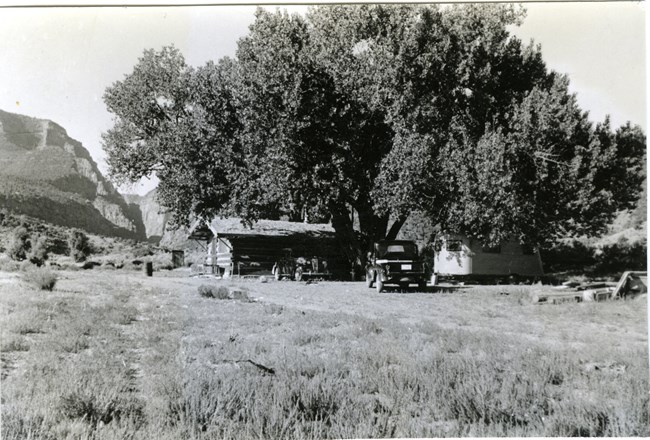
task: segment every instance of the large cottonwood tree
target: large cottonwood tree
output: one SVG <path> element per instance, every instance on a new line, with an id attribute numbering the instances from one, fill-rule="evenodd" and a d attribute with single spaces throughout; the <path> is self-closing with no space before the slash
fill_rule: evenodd
<path id="1" fill-rule="evenodd" d="M 539 47 L 525 45 L 507 31 L 524 18 L 523 10 L 506 5 L 410 6 L 357 5 L 313 7 L 305 17 L 259 11 L 248 35 L 239 42 L 236 58 L 194 69 L 186 66 L 177 50 L 147 51 L 131 74 L 108 89 L 105 98 L 116 124 L 103 138 L 113 176 L 134 180 L 155 171 L 161 180 L 160 202 L 185 220 L 191 215 L 236 214 L 248 220 L 286 216 L 295 220 L 332 221 L 351 262 L 362 263 L 365 250 L 374 239 L 395 237 L 412 211 L 423 211 L 444 231 L 462 233 L 491 244 L 512 236 L 527 244 L 541 245 L 560 235 L 601 231 L 617 210 L 632 206 L 640 189 L 645 143 L 641 129 L 627 125 L 612 133 L 608 120 L 594 127 L 568 90 L 568 78 L 546 69 Z"/>

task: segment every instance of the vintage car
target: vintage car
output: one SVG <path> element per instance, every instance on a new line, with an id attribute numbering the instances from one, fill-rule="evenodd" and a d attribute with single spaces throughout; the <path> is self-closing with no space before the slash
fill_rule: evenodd
<path id="1" fill-rule="evenodd" d="M 370 254 L 368 264 L 366 270 L 366 286 L 371 287 L 375 285 L 378 292 L 382 292 L 385 284 L 397 284 L 403 289 L 408 288 L 410 284 L 417 284 L 420 289 L 425 289 L 427 281 L 427 276 L 423 263 L 419 257 L 417 245 L 413 241 L 397 240 L 392 241 L 380 241 L 374 244 L 374 252 Z"/>
<path id="2" fill-rule="evenodd" d="M 293 279 L 297 281 L 301 281 L 308 278 L 328 278 L 331 274 L 328 268 L 327 260 L 315 256 L 309 259 L 302 257 L 293 258 L 293 253 L 291 249 L 283 249 L 284 254 L 283 258 L 276 262 L 273 267 L 272 272 L 276 280 L 287 279 Z"/>

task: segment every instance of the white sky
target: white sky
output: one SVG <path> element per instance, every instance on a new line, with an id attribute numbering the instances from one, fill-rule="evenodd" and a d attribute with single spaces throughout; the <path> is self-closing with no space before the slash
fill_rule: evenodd
<path id="1" fill-rule="evenodd" d="M 254 18 L 255 6 L 197 6 L 187 7 L 35 8 L 18 8 L 0 9 L 0 109 L 55 121 L 66 129 L 69 135 L 83 143 L 102 170 L 106 170 L 99 135 L 113 124 L 101 98 L 106 87 L 130 73 L 144 49 L 162 47 L 173 43 L 184 55 L 188 64 L 196 66 L 235 53 L 237 40 L 245 35 Z M 527 43 L 531 39 L 540 44 L 548 67 L 570 75 L 572 91 L 576 92 L 582 108 L 590 111 L 592 121 L 602 121 L 606 114 L 610 114 L 614 128 L 629 120 L 646 128 L 645 4 L 636 2 L 610 3 L 526 3 L 528 15 L 522 27 L 512 31 Z M 131 190 L 143 193 L 153 187 L 150 182 Z M 289 10 L 305 11 L 299 5 Z"/>

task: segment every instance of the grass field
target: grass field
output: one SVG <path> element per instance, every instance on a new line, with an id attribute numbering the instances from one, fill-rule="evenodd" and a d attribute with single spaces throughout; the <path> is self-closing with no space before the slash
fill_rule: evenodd
<path id="1" fill-rule="evenodd" d="M 2 388 L 2 439 L 148 439 L 446 437 L 471 436 L 650 436 L 647 318 L 647 300 L 532 306 L 525 286 L 483 286 L 404 293 L 394 290 L 379 294 L 360 283 L 232 282 L 193 278 L 182 272 L 157 272 L 150 279 L 135 271 L 58 271 L 59 279 L 52 292 L 35 290 L 16 273 L 0 273 Z M 239 299 L 219 299 L 200 296 L 198 287 L 206 284 L 240 290 Z"/>

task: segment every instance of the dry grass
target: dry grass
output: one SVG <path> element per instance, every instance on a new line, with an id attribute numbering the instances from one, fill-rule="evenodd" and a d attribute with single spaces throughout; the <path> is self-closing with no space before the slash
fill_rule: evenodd
<path id="1" fill-rule="evenodd" d="M 457 437 L 464 436 L 650 436 L 646 302 L 624 302 L 535 306 L 528 303 L 526 286 L 467 288 L 444 292 L 378 294 L 359 283 L 211 283 L 211 288 L 244 293 L 251 301 L 218 301 L 196 293 L 205 280 L 102 272 L 63 272 L 56 291 L 44 293 L 23 284 L 1 284 L 3 438 L 71 438 L 132 439 Z"/>

